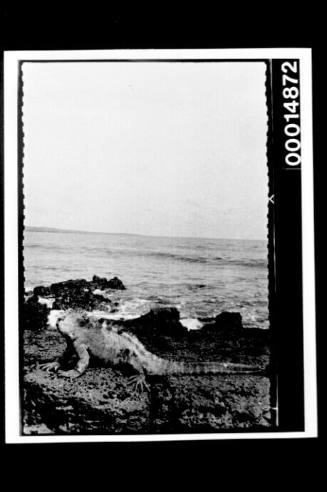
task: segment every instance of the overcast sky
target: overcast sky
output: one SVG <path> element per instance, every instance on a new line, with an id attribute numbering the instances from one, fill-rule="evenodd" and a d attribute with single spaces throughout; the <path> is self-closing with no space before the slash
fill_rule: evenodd
<path id="1" fill-rule="evenodd" d="M 265 63 L 85 63 L 23 63 L 24 95 L 23 117 L 25 138 L 24 179 L 26 225 L 94 231 L 136 233 L 152 235 L 264 239 L 267 235 L 267 170 L 266 147 L 267 120 L 265 94 Z"/>

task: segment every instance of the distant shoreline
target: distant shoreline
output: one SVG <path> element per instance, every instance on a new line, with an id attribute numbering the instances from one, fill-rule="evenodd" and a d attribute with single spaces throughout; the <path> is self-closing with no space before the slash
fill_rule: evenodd
<path id="1" fill-rule="evenodd" d="M 53 227 L 37 226 L 25 226 L 25 230 L 31 232 L 63 233 L 80 234 L 103 235 L 129 236 L 138 237 L 168 238 L 185 239 L 208 240 L 221 240 L 232 241 L 267 242 L 267 239 L 253 239 L 237 238 L 209 237 L 175 236 L 155 235 L 135 233 L 117 232 L 109 232 L 93 231 L 77 230 L 57 228 Z"/>

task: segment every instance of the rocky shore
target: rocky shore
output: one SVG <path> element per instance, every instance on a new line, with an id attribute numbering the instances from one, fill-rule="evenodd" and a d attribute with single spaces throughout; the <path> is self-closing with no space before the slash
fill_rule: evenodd
<path id="1" fill-rule="evenodd" d="M 39 286 L 25 295 L 23 332 L 24 344 L 24 374 L 23 433 L 31 434 L 135 434 L 220 432 L 226 430 L 268 430 L 271 424 L 269 398 L 270 384 L 268 375 L 211 375 L 153 376 L 149 378 L 150 390 L 139 394 L 133 393 L 127 383 L 127 378 L 117 369 L 105 367 L 90 367 L 81 377 L 72 380 L 40 370 L 38 364 L 54 360 L 65 350 L 65 341 L 58 332 L 48 325 L 49 314 L 52 310 L 69 308 L 115 312 L 117 305 L 110 297 L 110 292 L 126 289 L 123 282 L 116 277 L 110 280 L 94 276 L 92 280 L 70 280 L 46 286 Z M 132 320 L 111 321 L 126 330 L 135 334 L 148 350 L 164 358 L 180 361 L 207 361 L 238 362 L 266 368 L 269 363 L 270 334 L 268 330 L 243 328 L 241 314 L 224 312 L 213 318 L 201 319 L 202 329 L 189 331 L 181 322 L 178 310 L 174 307 L 156 306 L 144 315 Z"/>

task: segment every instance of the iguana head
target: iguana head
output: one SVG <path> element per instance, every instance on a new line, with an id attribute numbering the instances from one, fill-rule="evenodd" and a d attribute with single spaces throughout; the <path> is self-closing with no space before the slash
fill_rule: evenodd
<path id="1" fill-rule="evenodd" d="M 88 316 L 85 312 L 81 312 L 74 310 L 66 310 L 59 314 L 57 318 L 56 325 L 57 329 L 64 335 L 73 337 L 75 333 L 88 325 L 90 320 Z"/>

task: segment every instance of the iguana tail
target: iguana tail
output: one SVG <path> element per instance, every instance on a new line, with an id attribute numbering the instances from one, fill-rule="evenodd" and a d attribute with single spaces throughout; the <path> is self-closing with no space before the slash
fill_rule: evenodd
<path id="1" fill-rule="evenodd" d="M 263 374 L 264 370 L 257 366 L 236 363 L 204 362 L 197 363 L 183 362 L 177 362 L 156 357 L 153 361 L 154 362 L 152 374 L 169 375 L 187 374 L 191 375 L 220 374 Z"/>

